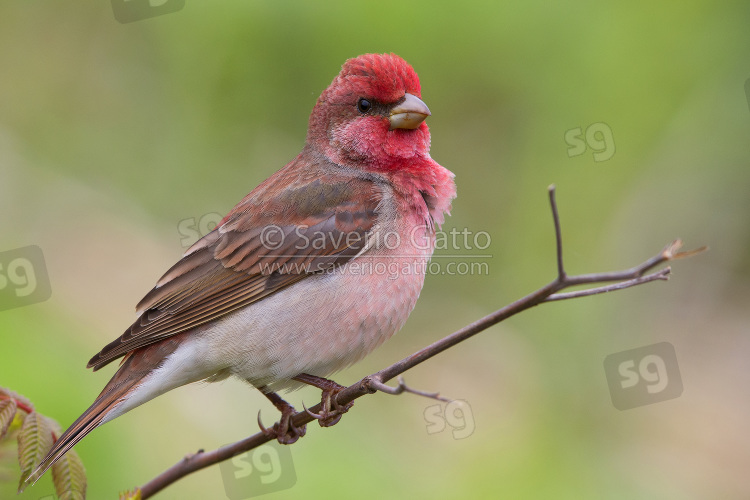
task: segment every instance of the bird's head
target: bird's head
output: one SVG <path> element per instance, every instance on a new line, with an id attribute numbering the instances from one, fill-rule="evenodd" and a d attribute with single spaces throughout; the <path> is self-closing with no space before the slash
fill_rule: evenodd
<path id="1" fill-rule="evenodd" d="M 424 121 L 431 113 L 422 99 L 419 79 L 415 71 L 405 60 L 394 54 L 366 54 L 346 61 L 341 71 L 319 98 L 311 114 L 307 140 L 308 145 L 316 148 L 336 163 L 347 165 L 366 165 L 371 168 L 386 169 L 393 168 L 405 160 L 429 156 L 430 137 L 428 128 Z"/>

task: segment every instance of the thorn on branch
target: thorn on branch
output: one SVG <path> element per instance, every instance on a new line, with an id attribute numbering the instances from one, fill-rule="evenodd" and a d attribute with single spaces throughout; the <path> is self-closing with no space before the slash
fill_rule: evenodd
<path id="1" fill-rule="evenodd" d="M 192 460 L 195 457 L 203 453 L 204 453 L 204 449 L 199 449 L 197 452 L 193 453 L 189 453 L 184 456 L 183 460 L 188 461 Z"/>

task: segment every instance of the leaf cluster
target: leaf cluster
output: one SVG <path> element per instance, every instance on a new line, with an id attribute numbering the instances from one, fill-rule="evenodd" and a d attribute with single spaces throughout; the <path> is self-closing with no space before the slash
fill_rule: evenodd
<path id="1" fill-rule="evenodd" d="M 17 454 L 21 472 L 18 493 L 22 492 L 26 486 L 25 482 L 49 451 L 61 433 L 59 424 L 54 420 L 39 413 L 28 399 L 8 389 L 0 387 L 0 448 L 15 437 L 17 441 Z M 84 466 L 76 452 L 71 450 L 52 466 L 52 478 L 59 500 L 84 500 L 86 495 L 87 481 Z M 3 454 L 0 459 L 5 458 Z"/>

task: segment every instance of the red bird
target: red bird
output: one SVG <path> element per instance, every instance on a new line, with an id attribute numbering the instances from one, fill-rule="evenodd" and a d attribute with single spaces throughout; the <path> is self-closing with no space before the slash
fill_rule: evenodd
<path id="1" fill-rule="evenodd" d="M 431 113 L 421 98 L 419 78 L 411 66 L 395 54 L 367 54 L 347 61 L 329 87 L 321 95 L 312 111 L 305 146 L 297 157 L 247 195 L 213 231 L 194 244 L 137 305 L 138 318 L 123 335 L 106 346 L 87 363 L 96 370 L 124 356 L 121 366 L 90 408 L 66 430 L 27 481 L 36 481 L 48 468 L 93 429 L 174 388 L 197 381 L 218 381 L 234 376 L 260 389 L 282 413 L 281 425 L 269 430 L 281 443 L 292 443 L 306 431 L 289 422 L 295 410 L 275 392 L 310 384 L 323 389 L 321 425 L 335 425 L 345 408 L 332 408 L 331 397 L 343 387 L 324 378 L 364 357 L 403 327 L 418 298 L 435 242 L 435 224 L 441 225 L 455 195 L 454 175 L 429 157 L 430 135 L 425 120 Z"/>

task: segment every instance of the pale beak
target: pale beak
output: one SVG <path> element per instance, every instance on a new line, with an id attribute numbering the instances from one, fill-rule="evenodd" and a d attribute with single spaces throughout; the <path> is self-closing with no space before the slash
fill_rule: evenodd
<path id="1" fill-rule="evenodd" d="M 397 129 L 417 129 L 423 121 L 431 114 L 426 104 L 420 98 L 406 92 L 404 101 L 392 109 L 389 116 L 390 124 L 390 130 Z"/>

